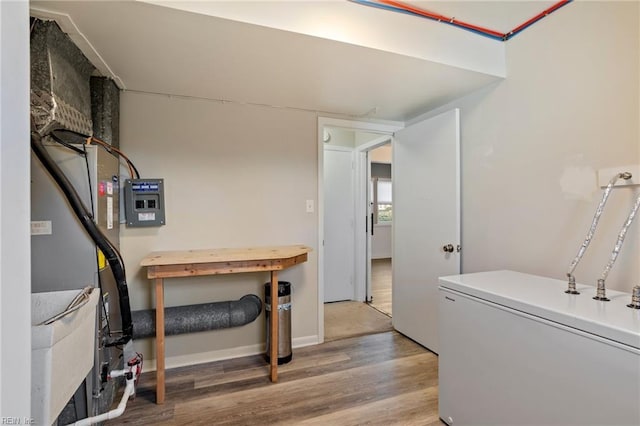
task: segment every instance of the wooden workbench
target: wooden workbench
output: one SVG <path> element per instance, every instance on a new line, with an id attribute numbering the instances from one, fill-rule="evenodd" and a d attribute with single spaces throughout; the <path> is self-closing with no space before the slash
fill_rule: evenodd
<path id="1" fill-rule="evenodd" d="M 271 305 L 270 326 L 270 377 L 272 382 L 277 382 L 278 340 L 278 281 L 277 272 L 306 261 L 311 248 L 301 245 L 288 246 L 245 248 L 231 248 L 181 251 L 168 251 L 152 252 L 141 260 L 141 266 L 147 267 L 147 278 L 155 280 L 156 310 L 156 375 L 157 379 L 156 392 L 156 403 L 163 404 L 165 397 L 165 355 L 164 310 L 164 278 L 170 278 L 265 271 L 271 273 L 270 300 Z"/>

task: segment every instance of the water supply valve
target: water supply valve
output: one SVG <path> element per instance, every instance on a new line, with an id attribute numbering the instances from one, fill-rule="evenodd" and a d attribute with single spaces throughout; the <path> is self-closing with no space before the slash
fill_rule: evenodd
<path id="1" fill-rule="evenodd" d="M 604 279 L 598 279 L 597 282 L 597 289 L 596 296 L 592 298 L 595 300 L 602 301 L 610 301 L 610 299 L 606 297 L 606 292 L 605 283 Z"/>
<path id="2" fill-rule="evenodd" d="M 634 286 L 632 292 L 632 299 L 631 303 L 627 305 L 627 307 L 635 309 L 640 309 L 640 286 Z"/>

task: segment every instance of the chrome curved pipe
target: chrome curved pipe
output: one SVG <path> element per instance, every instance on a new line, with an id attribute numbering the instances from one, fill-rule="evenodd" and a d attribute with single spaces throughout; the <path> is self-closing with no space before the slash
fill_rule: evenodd
<path id="1" fill-rule="evenodd" d="M 629 180 L 632 176 L 632 174 L 628 172 L 621 172 L 612 177 L 605 189 L 600 203 L 597 208 L 590 227 L 585 239 L 580 247 L 576 256 L 570 265 L 567 273 L 568 281 L 568 288 L 564 293 L 571 294 L 580 294 L 576 288 L 575 278 L 573 274 L 578 264 L 582 258 L 594 235 L 601 216 L 611 191 L 615 184 L 620 179 Z"/>
<path id="2" fill-rule="evenodd" d="M 610 258 L 602 273 L 601 277 L 598 281 L 598 291 L 596 297 L 593 299 L 607 301 L 605 290 L 605 281 L 616 260 L 621 249 L 627 232 L 633 221 L 640 207 L 640 195 L 639 195 L 627 218 L 620 231 Z"/>

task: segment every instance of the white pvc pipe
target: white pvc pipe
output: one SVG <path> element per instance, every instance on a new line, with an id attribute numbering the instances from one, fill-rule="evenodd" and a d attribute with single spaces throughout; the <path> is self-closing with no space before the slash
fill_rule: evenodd
<path id="1" fill-rule="evenodd" d="M 109 374 L 109 378 L 115 378 L 123 376 L 125 376 L 126 373 L 130 371 L 131 370 L 125 369 L 121 369 L 123 370 L 112 370 Z"/>
<path id="2" fill-rule="evenodd" d="M 124 413 L 129 397 L 135 393 L 135 378 L 131 378 L 126 380 L 126 386 L 121 400 L 117 408 L 106 413 L 96 416 L 83 419 L 73 424 L 76 426 L 87 426 L 108 420 L 116 418 L 120 416 Z"/>

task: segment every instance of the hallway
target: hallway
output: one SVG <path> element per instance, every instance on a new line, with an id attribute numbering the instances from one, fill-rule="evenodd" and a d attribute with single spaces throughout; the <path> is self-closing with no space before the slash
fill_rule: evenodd
<path id="1" fill-rule="evenodd" d="M 370 304 L 372 307 L 390 317 L 392 317 L 392 258 L 386 258 L 384 259 L 373 259 L 371 267 L 372 275 L 372 300 Z"/>
<path id="2" fill-rule="evenodd" d="M 384 332 L 392 330 L 391 317 L 392 310 L 391 295 L 391 259 L 377 259 L 372 261 L 372 293 L 373 299 L 372 303 L 364 303 L 356 301 L 348 301 L 325 303 L 325 341 L 329 341 L 351 337 Z"/>

